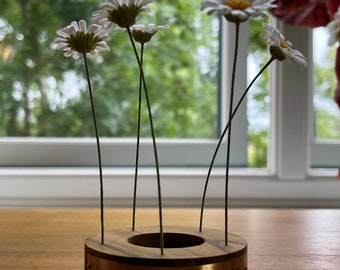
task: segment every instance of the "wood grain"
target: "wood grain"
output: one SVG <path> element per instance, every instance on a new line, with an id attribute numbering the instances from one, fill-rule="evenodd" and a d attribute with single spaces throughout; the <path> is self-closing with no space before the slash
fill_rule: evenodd
<path id="1" fill-rule="evenodd" d="M 283 209 L 230 209 L 230 231 L 239 235 L 246 239 L 248 243 L 248 266 L 250 270 L 340 270 L 340 210 L 335 209 L 329 210 L 311 210 L 303 209 L 299 210 Z M 53 269 L 84 269 L 84 242 L 87 237 L 100 231 L 99 219 L 100 212 L 96 209 L 0 209 L 0 270 Z M 164 225 L 172 226 L 198 226 L 199 209 L 164 209 Z M 131 211 L 127 209 L 107 209 L 105 213 L 105 226 L 107 230 L 130 227 Z M 204 221 L 204 228 L 223 229 L 224 225 L 223 209 L 207 209 Z M 154 226 L 158 224 L 157 209 L 138 209 L 137 216 L 137 226 Z"/>

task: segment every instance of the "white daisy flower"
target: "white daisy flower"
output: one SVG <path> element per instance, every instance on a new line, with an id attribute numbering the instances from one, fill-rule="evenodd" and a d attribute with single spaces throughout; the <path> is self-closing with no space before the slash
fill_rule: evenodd
<path id="1" fill-rule="evenodd" d="M 201 3 L 201 10 L 209 9 L 207 14 L 210 15 L 215 14 L 224 16 L 228 21 L 238 23 L 246 21 L 250 17 L 257 17 L 259 16 L 264 17 L 268 17 L 263 11 L 272 8 L 276 7 L 277 5 L 271 3 L 275 0 L 206 0 Z"/>
<path id="2" fill-rule="evenodd" d="M 300 51 L 293 49 L 292 50 L 292 46 L 291 42 L 287 41 L 283 35 L 281 34 L 279 30 L 272 26 L 268 24 L 263 23 L 263 26 L 267 33 L 268 34 L 263 34 L 262 37 L 267 38 L 269 43 L 271 56 L 280 61 L 281 61 L 285 60 L 289 62 L 295 62 L 300 65 L 304 67 L 308 66 L 307 65 L 307 62 L 305 57 L 304 57 Z"/>
<path id="3" fill-rule="evenodd" d="M 110 49 L 107 44 L 106 41 L 110 40 L 107 30 L 103 29 L 101 25 L 92 24 L 87 30 L 86 23 L 83 19 L 78 22 L 74 21 L 69 25 L 57 31 L 57 34 L 62 37 L 55 38 L 54 42 L 57 46 L 56 49 L 60 50 L 65 51 L 64 55 L 67 57 L 73 56 L 74 59 L 78 59 L 82 53 L 87 53 L 93 56 L 94 55 L 101 51 L 109 50 Z"/>
<path id="4" fill-rule="evenodd" d="M 154 0 L 107 0 L 102 4 L 100 5 L 101 9 L 96 11 L 92 14 L 92 18 L 94 22 L 97 22 L 102 24 L 109 29 L 111 29 L 115 23 L 120 27 L 124 28 L 129 27 L 135 24 L 137 16 L 142 12 L 147 12 L 150 10 L 145 6 Z"/>
<path id="5" fill-rule="evenodd" d="M 336 44 L 334 43 L 339 42 L 340 44 L 340 7 L 339 5 L 338 11 L 334 14 L 334 18 L 332 21 L 328 23 L 327 27 L 329 31 L 331 36 L 330 37 L 328 43 L 330 46 Z"/>
<path id="6" fill-rule="evenodd" d="M 135 41 L 140 43 L 143 44 L 149 42 L 155 33 L 156 33 L 160 30 L 168 30 L 170 26 L 166 25 L 156 26 L 153 24 L 149 24 L 146 26 L 142 24 L 138 24 L 140 25 L 134 25 L 131 27 L 130 28 L 132 35 Z M 118 27 L 114 30 L 121 31 L 126 31 L 126 28 L 122 28 Z"/>

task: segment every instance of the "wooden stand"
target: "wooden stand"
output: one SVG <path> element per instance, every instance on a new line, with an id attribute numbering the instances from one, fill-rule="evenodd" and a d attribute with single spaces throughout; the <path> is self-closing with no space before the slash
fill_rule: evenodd
<path id="1" fill-rule="evenodd" d="M 105 242 L 102 246 L 100 235 L 95 235 L 88 238 L 85 242 L 85 270 L 155 270 L 159 269 L 168 270 L 177 270 L 181 269 L 186 270 L 206 269 L 213 270 L 247 270 L 247 244 L 242 238 L 234 234 L 228 234 L 229 239 L 227 247 L 224 242 L 224 232 L 219 230 L 205 229 L 200 233 L 197 228 L 187 227 L 164 227 L 164 253 L 162 256 L 159 246 L 159 227 L 143 227 L 133 231 L 126 229 L 110 231 L 105 233 Z"/>

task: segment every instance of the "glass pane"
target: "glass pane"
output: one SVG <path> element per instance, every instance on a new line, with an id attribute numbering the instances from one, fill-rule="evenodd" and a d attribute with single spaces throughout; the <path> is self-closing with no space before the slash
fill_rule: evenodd
<path id="1" fill-rule="evenodd" d="M 258 79 L 249 92 L 247 104 L 248 130 L 249 139 L 248 146 L 248 155 L 249 167 L 253 167 L 262 168 L 267 167 L 268 143 L 269 139 L 268 132 L 270 124 L 269 105 L 269 95 L 268 91 L 269 81 L 269 73 L 267 69 Z M 248 84 L 249 84 L 267 61 L 269 60 L 270 56 L 268 52 L 268 45 L 266 39 L 258 37 L 264 32 L 262 25 L 263 20 L 250 20 L 250 37 L 248 61 Z"/>
<path id="2" fill-rule="evenodd" d="M 328 32 L 326 28 L 321 27 L 313 30 L 313 41 L 314 49 L 313 53 L 314 59 L 314 95 L 315 131 L 315 138 L 325 140 L 340 140 L 340 111 L 333 99 L 334 93 L 336 86 L 336 77 L 334 68 L 335 62 L 335 58 L 336 46 L 329 47 L 327 43 L 329 36 Z"/>
<path id="3" fill-rule="evenodd" d="M 53 1 L 30 0 L 26 1 L 0 0 L 0 94 L 1 100 L 0 123 L 0 136 L 7 137 L 18 136 L 67 137 L 93 137 L 93 129 L 89 99 L 82 61 L 65 58 L 62 52 L 54 50 L 51 44 L 56 36 L 56 30 L 67 25 L 73 20 L 86 19 L 89 23 L 92 12 L 96 10 L 103 1 L 95 0 Z M 215 138 L 217 133 L 217 92 L 219 65 L 219 22 L 216 16 L 208 16 L 199 10 L 201 0 L 191 1 L 172 1 L 160 0 L 155 3 L 150 4 L 151 14 L 141 14 L 139 23 L 169 24 L 170 29 L 163 34 L 156 34 L 151 42 L 146 45 L 144 61 L 146 78 L 151 97 L 156 133 L 157 137 L 194 138 Z M 112 32 L 111 51 L 105 52 L 90 60 L 90 68 L 100 128 L 101 137 L 135 137 L 136 130 L 139 71 L 126 33 L 122 32 L 116 33 Z M 146 106 L 143 102 L 143 117 L 142 135 L 146 137 L 150 135 Z"/>

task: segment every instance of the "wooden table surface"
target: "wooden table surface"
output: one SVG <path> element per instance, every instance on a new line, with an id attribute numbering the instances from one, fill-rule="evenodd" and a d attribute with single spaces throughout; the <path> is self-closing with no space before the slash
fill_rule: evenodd
<path id="1" fill-rule="evenodd" d="M 230 209 L 230 232 L 237 233 L 248 241 L 248 266 L 250 270 L 340 270 L 340 210 L 310 210 L 272 209 Z M 15 269 L 45 269 L 70 269 L 75 270 L 84 269 L 84 240 L 90 235 L 99 233 L 99 209 L 0 209 L 0 270 Z M 180 225 L 189 226 L 198 226 L 199 209 L 170 209 L 163 209 L 164 226 Z M 105 210 L 105 226 L 107 230 L 130 227 L 131 209 L 118 208 Z M 204 227 L 209 228 L 224 229 L 223 209 L 207 209 L 205 213 Z M 136 226 L 158 225 L 158 218 L 156 209 L 138 209 Z"/>

